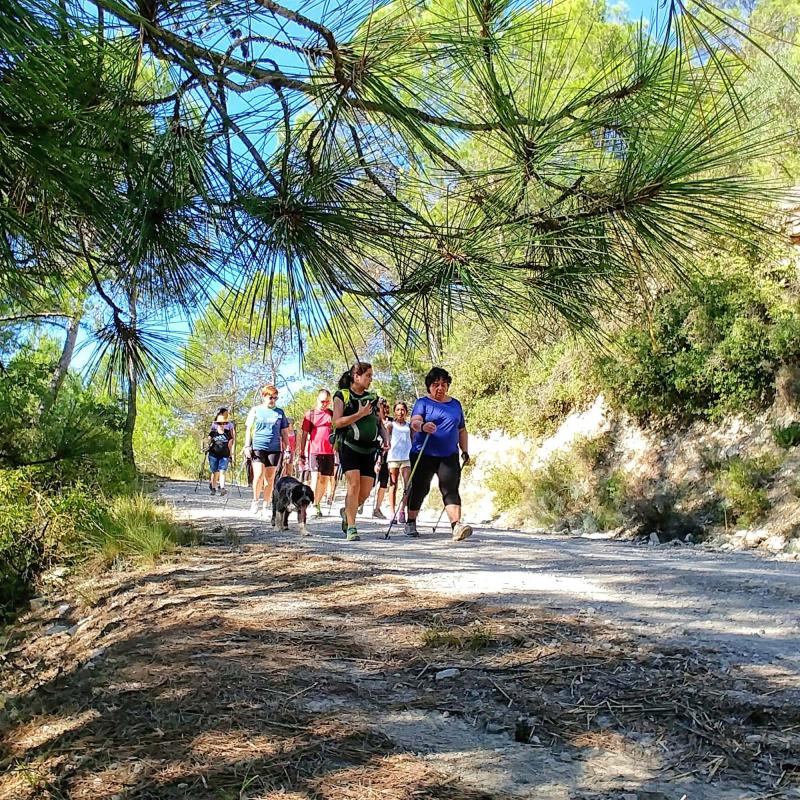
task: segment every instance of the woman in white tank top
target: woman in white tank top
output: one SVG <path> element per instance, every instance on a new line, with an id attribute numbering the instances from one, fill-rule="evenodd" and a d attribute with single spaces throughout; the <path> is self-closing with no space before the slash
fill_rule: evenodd
<path id="1" fill-rule="evenodd" d="M 404 492 L 408 484 L 410 468 L 411 430 L 407 420 L 408 408 L 404 402 L 400 401 L 395 404 L 394 411 L 394 419 L 386 425 L 390 435 L 390 447 L 387 458 L 390 478 L 389 499 L 393 519 L 395 514 L 397 490 L 400 476 L 402 474 Z M 401 524 L 405 522 L 405 511 L 403 510 L 397 520 Z"/>

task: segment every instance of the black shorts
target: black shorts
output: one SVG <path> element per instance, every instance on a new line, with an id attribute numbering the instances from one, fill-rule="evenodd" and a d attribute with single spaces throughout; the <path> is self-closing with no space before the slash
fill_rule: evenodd
<path id="1" fill-rule="evenodd" d="M 385 489 L 389 486 L 389 477 L 390 479 L 388 463 L 386 456 L 388 454 L 384 451 L 380 459 L 380 468 L 378 474 L 378 484 L 380 488 Z"/>
<path id="2" fill-rule="evenodd" d="M 343 474 L 355 470 L 359 471 L 362 477 L 368 477 L 375 480 L 375 452 L 363 453 L 356 452 L 343 443 L 340 453 L 340 462 Z"/>
<path id="3" fill-rule="evenodd" d="M 252 449 L 252 461 L 261 463 L 266 466 L 273 467 L 277 467 L 279 463 L 281 455 L 280 451 L 276 452 L 258 449 Z"/>
<path id="4" fill-rule="evenodd" d="M 321 475 L 326 476 L 333 476 L 335 469 L 334 454 L 315 454 L 311 453 L 309 457 L 309 469 L 313 472 L 317 472 Z"/>

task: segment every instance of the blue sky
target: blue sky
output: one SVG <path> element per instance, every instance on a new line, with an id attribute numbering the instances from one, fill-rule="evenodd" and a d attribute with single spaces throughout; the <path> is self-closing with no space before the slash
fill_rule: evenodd
<path id="1" fill-rule="evenodd" d="M 625 0 L 616 3 L 609 0 L 608 9 L 612 15 L 622 18 L 637 19 L 641 17 L 649 18 L 653 16 L 658 4 L 655 0 Z M 90 362 L 93 350 L 86 326 L 81 331 L 73 363 L 74 368 L 82 369 Z M 168 316 L 163 328 L 179 338 L 184 339 L 189 332 L 189 324 L 177 314 Z M 299 363 L 296 358 L 284 372 L 284 377 L 288 380 L 298 375 L 300 371 Z M 281 66 L 297 69 L 302 67 L 298 59 L 295 63 L 290 63 L 295 57 L 291 54 L 283 54 Z M 302 386 L 306 382 L 301 379 L 290 381 L 289 385 L 293 390 Z M 302 2 L 298 3 L 289 1 L 287 5 L 297 8 L 308 4 Z M 201 306 L 198 310 L 198 315 L 205 311 Z M 231 110 L 235 114 L 236 110 L 232 105 Z"/>

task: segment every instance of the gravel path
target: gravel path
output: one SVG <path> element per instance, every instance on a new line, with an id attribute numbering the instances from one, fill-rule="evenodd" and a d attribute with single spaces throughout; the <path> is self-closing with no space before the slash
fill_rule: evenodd
<path id="1" fill-rule="evenodd" d="M 235 486 L 226 498 L 208 496 L 203 483 L 195 494 L 192 482 L 170 482 L 161 488 L 163 498 L 210 535 L 239 538 L 243 543 L 270 545 L 289 541 L 315 552 L 372 564 L 376 575 L 387 574 L 403 578 L 416 589 L 512 606 L 535 604 L 551 609 L 595 615 L 598 620 L 619 624 L 626 631 L 688 647 L 715 651 L 723 661 L 789 676 L 800 676 L 800 563 L 770 560 L 747 553 L 723 553 L 697 546 L 644 546 L 605 540 L 479 528 L 470 540 L 453 544 L 445 523 L 435 535 L 429 534 L 433 520 L 423 517 L 420 540 L 406 540 L 399 527 L 389 540 L 382 538 L 387 526 L 365 518 L 358 521 L 362 542 L 346 543 L 339 528 L 337 500 L 331 516 L 309 522 L 310 537 L 298 537 L 293 519 L 288 533 L 281 534 L 249 514 L 249 493 L 243 488 L 241 499 Z"/>

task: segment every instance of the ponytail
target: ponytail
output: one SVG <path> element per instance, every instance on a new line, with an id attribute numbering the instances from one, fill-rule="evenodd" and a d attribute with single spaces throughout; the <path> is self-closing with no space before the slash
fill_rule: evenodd
<path id="1" fill-rule="evenodd" d="M 339 380 L 338 385 L 338 389 L 349 389 L 352 385 L 355 374 L 361 375 L 373 366 L 369 362 L 357 361 L 352 365 L 350 369 L 344 372 Z"/>

